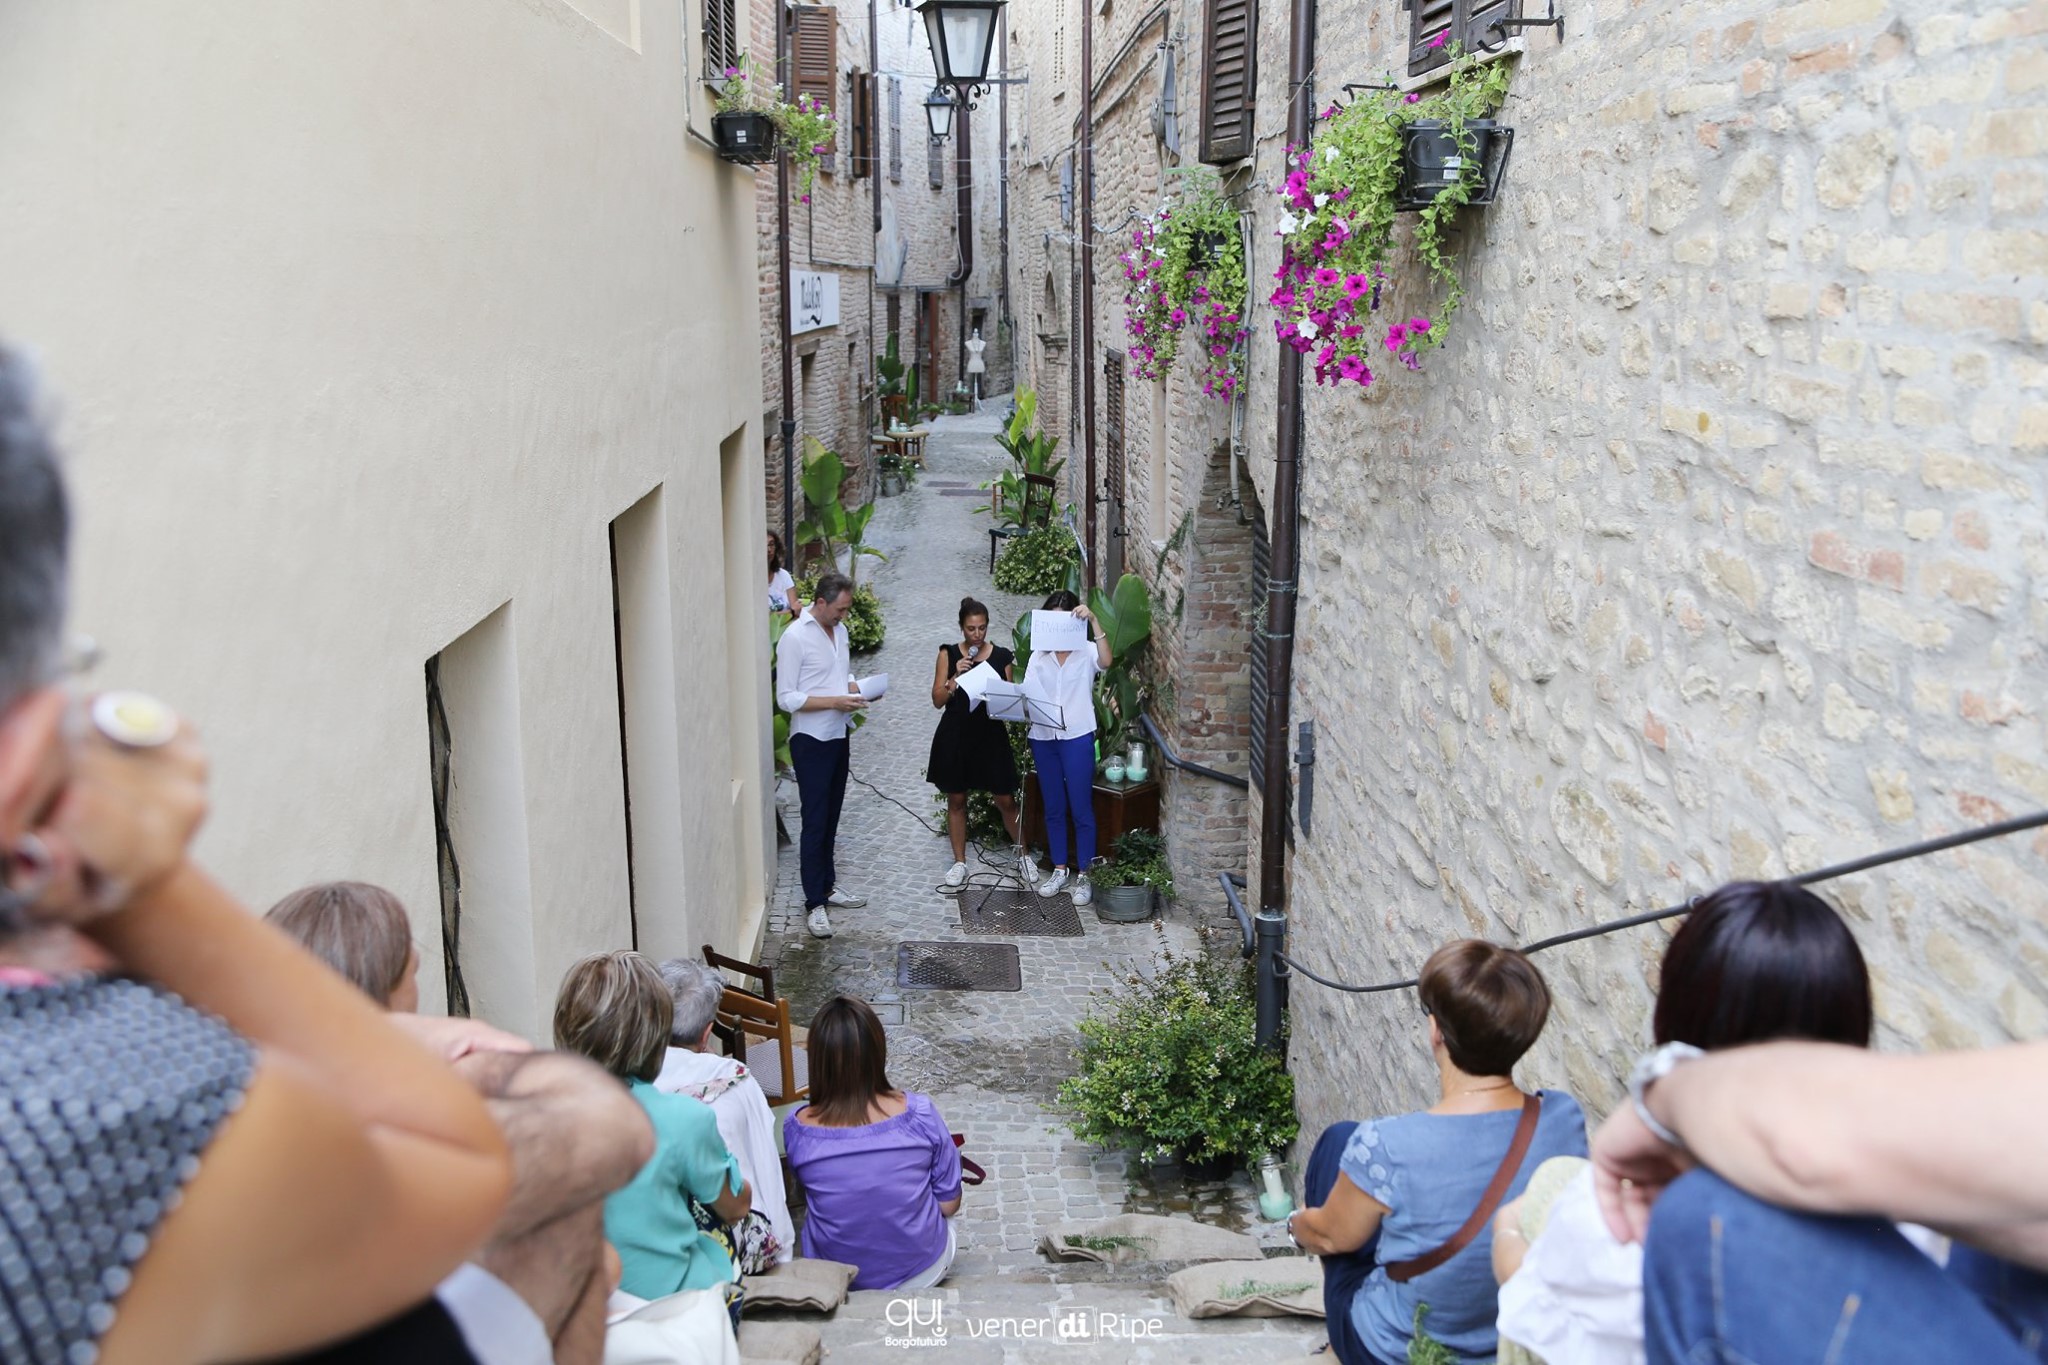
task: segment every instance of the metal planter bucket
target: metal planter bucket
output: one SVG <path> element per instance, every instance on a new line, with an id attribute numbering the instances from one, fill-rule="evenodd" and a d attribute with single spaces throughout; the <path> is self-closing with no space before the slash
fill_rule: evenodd
<path id="1" fill-rule="evenodd" d="M 712 121 L 714 142 L 722 159 L 743 164 L 757 164 L 772 159 L 775 154 L 777 139 L 775 125 L 766 114 L 752 111 L 729 111 L 715 114 Z"/>
<path id="2" fill-rule="evenodd" d="M 1138 923 L 1151 919 L 1154 912 L 1154 888 L 1148 885 L 1097 888 L 1094 893 L 1093 907 L 1099 920 L 1112 923 Z"/>
<path id="3" fill-rule="evenodd" d="M 1413 212 L 1432 206 L 1440 192 L 1463 181 L 1474 182 L 1468 204 L 1485 205 L 1494 201 L 1504 175 L 1512 146 L 1514 130 L 1491 119 L 1469 119 L 1463 127 L 1471 145 L 1463 148 L 1446 121 L 1424 120 L 1404 125 L 1403 168 L 1396 194 L 1396 209 Z"/>

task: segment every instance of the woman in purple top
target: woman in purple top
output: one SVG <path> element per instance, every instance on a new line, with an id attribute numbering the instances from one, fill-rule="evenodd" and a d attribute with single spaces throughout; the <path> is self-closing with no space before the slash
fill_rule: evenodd
<path id="1" fill-rule="evenodd" d="M 957 1249 L 951 1219 L 962 1202 L 961 1163 L 947 1126 L 927 1096 L 892 1089 L 886 1075 L 886 1040 L 880 1020 L 863 1000 L 841 995 L 823 1006 L 811 1022 L 808 1049 L 811 1101 L 785 1119 L 785 1151 L 806 1192 L 807 1212 L 801 1236 L 802 1255 L 856 1265 L 853 1289 L 928 1288 L 942 1281 Z"/>

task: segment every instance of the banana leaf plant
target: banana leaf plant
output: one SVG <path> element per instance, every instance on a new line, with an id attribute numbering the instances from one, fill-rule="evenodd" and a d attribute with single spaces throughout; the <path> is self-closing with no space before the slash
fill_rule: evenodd
<path id="1" fill-rule="evenodd" d="M 776 651 L 781 637 L 791 623 L 791 618 L 772 610 L 769 615 L 770 688 L 771 712 L 773 719 L 773 762 L 776 772 L 793 770 L 793 759 L 790 749 L 791 725 L 792 717 L 775 704 Z"/>
<path id="2" fill-rule="evenodd" d="M 1001 525 L 1022 525 L 1026 514 L 1026 474 L 1056 478 L 1067 461 L 1053 458 L 1060 438 L 1055 435 L 1032 431 L 1038 400 L 1035 390 L 1025 389 L 1018 394 L 1008 427 L 998 432 L 995 439 L 1011 458 L 1012 466 L 981 487 L 991 493 L 990 502 L 973 510 L 977 512 L 990 512 Z"/>
<path id="3" fill-rule="evenodd" d="M 847 472 L 843 461 L 814 437 L 806 437 L 800 484 L 811 513 L 794 530 L 799 544 L 822 544 L 826 559 L 836 568 L 840 549 L 850 550 L 849 576 L 857 582 L 860 557 L 867 556 L 886 561 L 886 556 L 865 543 L 864 533 L 875 511 L 872 502 L 849 510 L 839 496 Z"/>

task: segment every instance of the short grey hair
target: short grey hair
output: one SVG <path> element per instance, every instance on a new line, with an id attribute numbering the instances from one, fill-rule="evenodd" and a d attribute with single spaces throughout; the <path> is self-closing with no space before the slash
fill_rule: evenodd
<path id="1" fill-rule="evenodd" d="M 25 356 L 0 344 L 0 709 L 52 679 L 60 656 L 65 607 L 69 512 L 54 443 L 39 409 L 34 371 Z"/>
<path id="2" fill-rule="evenodd" d="M 688 959 L 668 959 L 659 964 L 659 972 L 673 1000 L 672 1040 L 676 1046 L 695 1048 L 715 1018 L 726 984 L 721 973 L 707 965 Z"/>

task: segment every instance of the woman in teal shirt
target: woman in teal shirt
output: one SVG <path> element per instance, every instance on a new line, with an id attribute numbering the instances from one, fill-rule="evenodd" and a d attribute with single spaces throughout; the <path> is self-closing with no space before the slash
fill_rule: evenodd
<path id="1" fill-rule="evenodd" d="M 730 1283 L 737 1277 L 727 1242 L 715 1233 L 747 1216 L 752 1195 L 721 1137 L 711 1107 L 692 1097 L 662 1093 L 653 1088 L 669 1044 L 674 1004 L 654 962 L 639 953 L 622 951 L 588 956 L 570 968 L 558 994 L 554 1020 L 556 1046 L 587 1056 L 624 1081 L 649 1118 L 656 1138 L 653 1155 L 631 1182 L 605 1199 L 604 1232 L 622 1259 L 622 1290 L 645 1299 Z"/>

